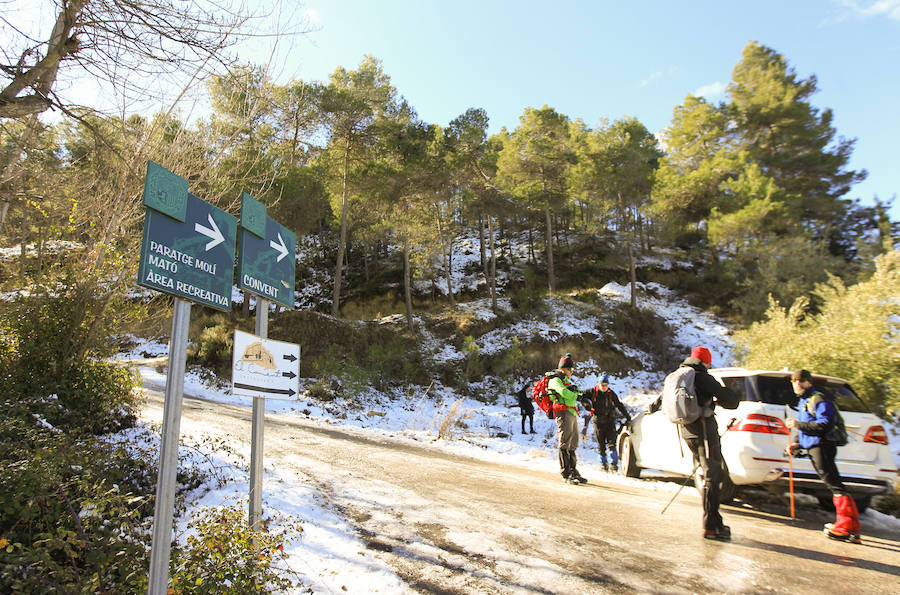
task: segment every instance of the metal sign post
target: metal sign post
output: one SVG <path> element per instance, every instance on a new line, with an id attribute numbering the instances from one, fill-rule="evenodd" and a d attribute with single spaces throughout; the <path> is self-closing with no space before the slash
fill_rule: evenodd
<path id="1" fill-rule="evenodd" d="M 295 234 L 268 217 L 264 205 L 248 194 L 242 193 L 240 228 L 240 247 L 238 255 L 238 287 L 257 296 L 256 323 L 256 335 L 263 339 L 267 339 L 269 300 L 289 308 L 293 308 L 293 295 L 295 279 Z M 264 390 L 253 394 L 251 444 L 249 523 L 252 530 L 259 530 L 261 512 L 263 457 L 263 437 L 265 406 Z"/>
<path id="2" fill-rule="evenodd" d="M 251 449 L 250 476 L 249 512 L 249 524 L 252 531 L 256 531 L 260 529 L 262 490 L 263 458 L 263 436 L 265 408 L 265 398 L 261 396 L 254 396 L 252 412 Z M 268 326 L 268 300 L 258 298 L 257 302 L 255 334 L 263 339 L 267 338 Z"/>
<path id="3" fill-rule="evenodd" d="M 163 595 L 167 592 L 170 549 L 172 536 L 180 428 L 191 304 L 189 300 L 230 312 L 237 221 L 235 217 L 190 194 L 187 181 L 153 162 L 148 162 L 142 201 L 146 208 L 138 278 L 139 285 L 164 292 L 175 296 L 166 387 L 148 583 L 148 594 Z"/>
<path id="4" fill-rule="evenodd" d="M 163 595 L 167 592 L 170 551 L 172 534 L 181 414 L 182 410 L 184 375 L 186 364 L 186 353 L 191 307 L 189 302 L 176 298 L 173 311 L 172 328 L 169 347 L 169 362 L 165 392 L 164 413 L 153 525 L 148 592 L 152 595 Z"/>

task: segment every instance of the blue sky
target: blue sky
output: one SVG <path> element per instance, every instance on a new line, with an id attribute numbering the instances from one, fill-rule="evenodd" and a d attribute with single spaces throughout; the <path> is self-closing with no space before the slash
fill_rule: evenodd
<path id="1" fill-rule="evenodd" d="M 688 93 L 701 94 L 712 100 L 719 100 L 747 41 L 755 40 L 783 54 L 801 78 L 816 74 L 820 90 L 811 100 L 816 107 L 832 109 L 838 135 L 858 139 L 850 167 L 869 170 L 868 179 L 854 187 L 848 197 L 859 197 L 870 205 L 875 195 L 884 200 L 900 194 L 900 119 L 897 106 L 900 102 L 900 0 L 814 0 L 733 2 L 721 1 L 536 2 L 528 0 L 418 0 L 306 0 L 303 9 L 308 23 L 317 29 L 295 43 L 284 63 L 283 74 L 307 80 L 325 80 L 338 65 L 353 70 L 365 53 L 379 58 L 398 91 L 413 105 L 423 120 L 444 125 L 470 107 L 484 107 L 490 119 L 490 132 L 516 127 L 525 107 L 548 105 L 572 118 L 580 118 L 591 126 L 626 115 L 638 117 L 653 133 L 669 125 L 673 109 Z M 900 198 L 891 210 L 893 220 L 900 220 Z"/>

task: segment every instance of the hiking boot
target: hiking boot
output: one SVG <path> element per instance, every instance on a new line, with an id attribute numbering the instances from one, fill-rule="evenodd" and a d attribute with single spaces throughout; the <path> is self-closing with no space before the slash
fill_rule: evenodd
<path id="1" fill-rule="evenodd" d="M 602 466 L 602 471 L 605 472 L 609 472 L 609 466 L 605 463 L 603 463 Z"/>
<path id="2" fill-rule="evenodd" d="M 587 483 L 587 480 L 583 477 L 576 470 L 571 476 L 573 479 L 579 483 Z"/>
<path id="3" fill-rule="evenodd" d="M 703 538 L 708 539 L 722 541 L 730 541 L 731 537 L 731 532 L 730 527 L 724 525 L 719 528 L 714 530 L 708 530 L 704 531 Z"/>
<path id="4" fill-rule="evenodd" d="M 612 473 L 617 473 L 618 471 L 619 470 L 617 465 L 613 464 L 610 468 Z"/>
<path id="5" fill-rule="evenodd" d="M 830 523 L 825 525 L 823 532 L 829 539 L 840 541 L 846 541 L 853 542 L 853 534 L 839 529 L 834 528 L 833 524 Z M 856 535 L 857 540 L 853 543 L 861 543 L 858 533 Z"/>
<path id="6" fill-rule="evenodd" d="M 581 482 L 578 481 L 575 477 L 570 475 L 570 476 L 564 478 L 564 481 L 569 484 L 575 485 L 579 485 Z"/>

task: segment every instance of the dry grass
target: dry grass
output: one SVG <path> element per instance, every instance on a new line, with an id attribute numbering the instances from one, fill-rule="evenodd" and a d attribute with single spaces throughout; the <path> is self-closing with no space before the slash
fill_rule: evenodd
<path id="1" fill-rule="evenodd" d="M 453 440 L 456 432 L 467 429 L 466 420 L 473 418 L 476 413 L 472 410 L 462 407 L 463 398 L 456 400 L 436 421 L 437 433 L 437 439 Z"/>

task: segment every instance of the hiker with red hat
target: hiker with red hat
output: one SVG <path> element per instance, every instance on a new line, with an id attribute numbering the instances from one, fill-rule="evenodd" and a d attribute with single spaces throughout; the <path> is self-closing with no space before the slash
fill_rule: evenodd
<path id="1" fill-rule="evenodd" d="M 716 419 L 713 415 L 716 403 L 728 409 L 736 409 L 739 403 L 739 397 L 712 377 L 707 371 L 712 362 L 711 352 L 706 348 L 699 346 L 692 349 L 690 356 L 683 361 L 681 367 L 688 366 L 694 370 L 694 389 L 699 407 L 703 413 L 697 420 L 680 426 L 682 435 L 693 456 L 695 466 L 699 465 L 703 472 L 702 495 L 704 538 L 725 541 L 731 540 L 731 529 L 724 524 L 719 511 L 719 492 L 723 469 L 720 439 Z"/>
<path id="2" fill-rule="evenodd" d="M 548 392 L 553 400 L 553 411 L 558 430 L 557 434 L 561 475 L 566 482 L 572 484 L 586 483 L 586 479 L 582 477 L 576 468 L 577 457 L 576 452 L 579 444 L 578 419 L 576 412 L 578 400 L 581 395 L 581 391 L 571 383 L 570 377 L 574 368 L 574 363 L 571 353 L 566 353 L 560 360 L 556 370 L 545 373 L 549 380 L 547 386 Z"/>

